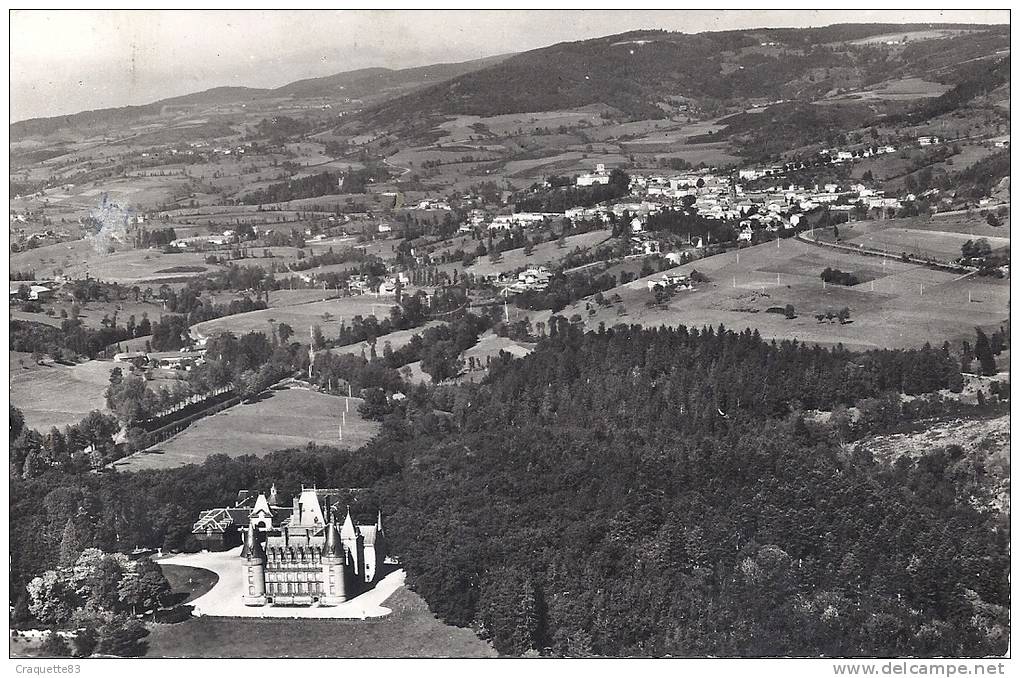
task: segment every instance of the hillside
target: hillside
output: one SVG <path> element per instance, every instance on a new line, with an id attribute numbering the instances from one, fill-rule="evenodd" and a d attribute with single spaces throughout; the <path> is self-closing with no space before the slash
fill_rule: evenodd
<path id="1" fill-rule="evenodd" d="M 505 59 L 507 54 L 464 62 L 435 64 L 422 67 L 395 70 L 384 68 L 371 68 L 341 73 L 323 77 L 300 80 L 269 91 L 272 96 L 285 96 L 299 98 L 338 95 L 349 97 L 358 97 L 390 89 L 432 85 L 483 68 L 496 64 Z"/>
<path id="2" fill-rule="evenodd" d="M 832 26 L 814 29 L 750 30 L 685 34 L 660 31 L 639 31 L 577 42 L 562 43 L 512 56 L 498 64 L 453 79 L 448 82 L 380 104 L 362 115 L 368 122 L 388 122 L 423 113 L 489 115 L 566 109 L 600 103 L 616 108 L 629 118 L 660 118 L 694 104 L 759 97 L 788 98 L 821 95 L 833 89 L 858 87 L 896 75 L 923 73 L 952 81 L 952 65 L 1008 50 L 1008 27 L 933 25 L 926 28 L 941 29 L 936 38 L 896 47 L 851 43 L 867 36 L 917 31 L 918 26 L 869 24 Z"/>
<path id="3" fill-rule="evenodd" d="M 69 115 L 25 120 L 10 124 L 11 140 L 18 141 L 33 136 L 50 134 L 61 129 L 89 130 L 115 128 L 133 123 L 146 118 L 157 118 L 177 109 L 210 107 L 287 98 L 296 99 L 330 97 L 354 98 L 391 91 L 401 94 L 496 64 L 506 56 L 495 56 L 466 62 L 437 64 L 406 69 L 366 68 L 322 77 L 299 80 L 274 89 L 239 87 L 219 87 L 195 93 L 160 100 L 143 105 L 91 110 Z"/>

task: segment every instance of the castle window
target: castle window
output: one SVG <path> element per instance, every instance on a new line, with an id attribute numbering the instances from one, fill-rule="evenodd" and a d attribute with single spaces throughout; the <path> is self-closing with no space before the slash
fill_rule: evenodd
<path id="1" fill-rule="evenodd" d="M 255 594 L 255 590 L 253 586 L 249 587 L 249 594 L 250 596 L 254 596 Z"/>

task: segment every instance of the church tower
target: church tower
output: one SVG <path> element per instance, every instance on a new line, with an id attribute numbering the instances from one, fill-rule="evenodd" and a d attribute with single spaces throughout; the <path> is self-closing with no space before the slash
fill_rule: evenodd
<path id="1" fill-rule="evenodd" d="M 347 601 L 347 575 L 346 558 L 341 538 L 335 523 L 335 519 L 331 517 L 330 521 L 326 528 L 326 539 L 322 554 L 323 579 L 321 596 L 319 602 L 323 606 L 335 606 Z"/>
<path id="2" fill-rule="evenodd" d="M 246 606 L 262 606 L 266 604 L 265 585 L 265 568 L 266 556 L 258 536 L 256 525 L 250 525 L 246 534 L 244 548 L 243 575 L 246 580 L 247 591 L 243 596 L 243 601 Z"/>

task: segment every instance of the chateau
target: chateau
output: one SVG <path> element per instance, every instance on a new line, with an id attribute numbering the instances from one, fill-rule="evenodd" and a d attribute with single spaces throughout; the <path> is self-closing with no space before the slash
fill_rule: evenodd
<path id="1" fill-rule="evenodd" d="M 387 554 L 381 511 L 373 525 L 356 525 L 348 507 L 342 523 L 339 519 L 338 490 L 304 488 L 289 506 L 277 505 L 275 485 L 269 496 L 241 491 L 234 507 L 203 511 L 193 529 L 196 538 L 212 548 L 221 550 L 243 542 L 239 563 L 244 581 L 243 603 L 250 606 L 275 605 L 314 605 L 329 606 L 341 604 L 375 583 Z"/>

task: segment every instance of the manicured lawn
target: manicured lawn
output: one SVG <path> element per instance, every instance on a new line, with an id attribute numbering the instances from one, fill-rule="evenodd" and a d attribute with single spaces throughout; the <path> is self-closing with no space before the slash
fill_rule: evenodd
<path id="1" fill-rule="evenodd" d="M 150 624 L 148 657 L 496 657 L 496 652 L 470 630 L 446 625 L 434 617 L 420 596 L 402 587 L 384 603 L 394 612 L 377 620 L 247 619 L 203 617 L 172 625 Z"/>
<path id="2" fill-rule="evenodd" d="M 174 593 L 182 597 L 178 603 L 187 603 L 199 597 L 209 591 L 218 582 L 218 576 L 209 570 L 201 568 L 169 564 L 161 565 L 162 572 L 169 582 Z"/>

